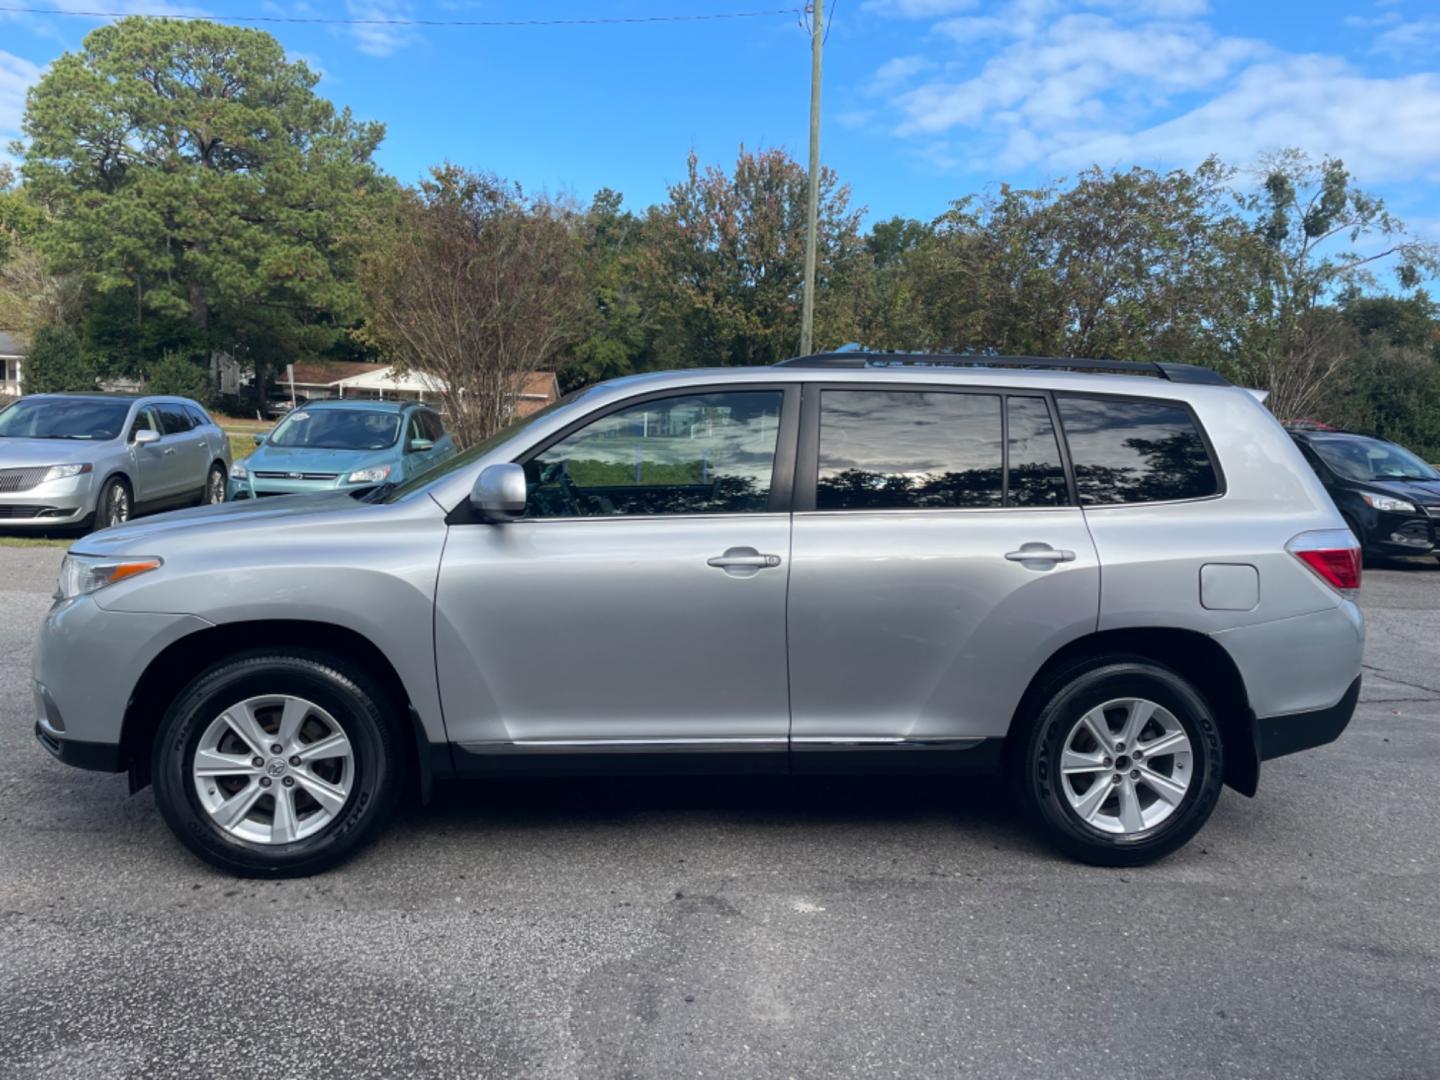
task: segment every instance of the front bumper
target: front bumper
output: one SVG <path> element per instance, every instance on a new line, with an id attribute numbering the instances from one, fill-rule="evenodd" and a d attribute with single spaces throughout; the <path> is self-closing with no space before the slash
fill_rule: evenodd
<path id="1" fill-rule="evenodd" d="M 1423 513 L 1404 513 L 1377 511 L 1368 526 L 1363 542 L 1364 549 L 1370 554 L 1394 556 L 1425 555 L 1435 550 L 1440 541 L 1437 531 L 1440 521 Z"/>
<path id="2" fill-rule="evenodd" d="M 230 478 L 226 495 L 229 501 L 237 501 L 275 496 L 297 494 L 314 494 L 341 491 L 364 490 L 374 484 L 354 484 L 343 482 L 343 475 L 327 480 L 314 480 L 267 477 L 257 477 L 252 473 L 243 479 Z"/>
<path id="3" fill-rule="evenodd" d="M 165 648 L 184 637 L 213 625 L 198 616 L 110 611 L 98 606 L 91 595 L 57 603 L 47 616 L 36 639 L 32 663 L 35 686 L 35 734 L 43 746 L 58 759 L 80 767 L 116 771 L 126 767 L 124 723 L 127 709 L 142 674 Z"/>
<path id="4" fill-rule="evenodd" d="M 0 494 L 0 529 L 19 528 L 57 528 L 78 522 L 93 512 L 95 501 L 94 479 L 92 473 L 39 484 L 27 490 Z"/>

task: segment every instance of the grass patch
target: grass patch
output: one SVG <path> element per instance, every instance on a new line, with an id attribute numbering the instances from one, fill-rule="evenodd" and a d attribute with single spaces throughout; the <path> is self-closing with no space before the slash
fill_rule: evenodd
<path id="1" fill-rule="evenodd" d="M 24 536 L 0 535 L 0 547 L 15 547 L 19 548 L 34 547 L 46 547 L 65 548 L 76 542 L 74 537 L 60 538 L 41 536 Z"/>

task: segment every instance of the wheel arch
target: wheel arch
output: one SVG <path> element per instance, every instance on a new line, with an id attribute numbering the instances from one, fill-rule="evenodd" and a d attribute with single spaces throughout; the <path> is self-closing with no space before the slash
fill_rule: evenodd
<path id="1" fill-rule="evenodd" d="M 160 722 L 170 703 L 200 672 L 228 656 L 259 649 L 301 649 L 352 660 L 382 687 L 402 715 L 395 716 L 408 757 L 401 767 L 411 769 L 422 800 L 428 800 L 434 775 L 449 772 L 449 747 L 430 743 L 406 686 L 385 653 L 361 633 L 337 624 L 299 620 L 258 620 L 226 623 L 199 630 L 171 643 L 150 661 L 127 702 L 121 729 L 121 756 L 128 764 L 132 794 L 150 782 L 150 749 Z"/>
<path id="2" fill-rule="evenodd" d="M 1170 627 L 1136 627 L 1095 632 L 1070 642 L 1050 656 L 1032 678 L 1013 715 L 1006 744 L 1007 757 L 1018 752 L 1029 719 L 1037 713 L 1047 692 L 1065 675 L 1106 655 L 1138 656 L 1169 668 L 1186 678 L 1209 703 L 1220 730 L 1224 751 L 1226 784 L 1245 795 L 1253 796 L 1258 789 L 1260 761 L 1255 718 L 1240 671 L 1224 647 L 1204 633 Z"/>

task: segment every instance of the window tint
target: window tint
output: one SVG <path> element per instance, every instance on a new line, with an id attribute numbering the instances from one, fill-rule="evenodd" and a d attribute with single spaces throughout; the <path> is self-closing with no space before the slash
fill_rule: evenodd
<path id="1" fill-rule="evenodd" d="M 438 414 L 429 410 L 423 410 L 420 414 L 421 425 L 426 437 L 433 441 L 438 441 L 444 437 L 444 430 L 442 421 Z"/>
<path id="2" fill-rule="evenodd" d="M 1188 409 L 1181 405 L 1154 401 L 1057 396 L 1056 400 L 1071 454 L 1080 500 L 1085 506 L 1197 498 L 1214 494 L 1219 490 L 1217 475 L 1197 426 Z"/>
<path id="3" fill-rule="evenodd" d="M 208 426 L 211 422 L 207 414 L 197 406 L 191 405 L 185 405 L 184 408 L 192 423 L 192 427 L 201 427 Z"/>
<path id="4" fill-rule="evenodd" d="M 194 424 L 185 407 L 177 404 L 169 403 L 161 403 L 154 407 L 159 416 L 164 435 L 170 435 L 187 432 L 193 428 Z"/>
<path id="5" fill-rule="evenodd" d="M 862 390 L 826 390 L 821 393 L 817 504 L 819 510 L 862 509 L 984 507 L 1003 505 L 1001 400 L 999 396 L 962 393 Z"/>
<path id="6" fill-rule="evenodd" d="M 553 517 L 634 514 L 679 514 L 765 511 L 768 504 L 783 394 L 779 391 L 751 391 L 682 396 L 644 403 L 605 416 L 539 454 L 525 465 L 530 492 L 527 517 Z"/>
<path id="7" fill-rule="evenodd" d="M 1007 401 L 1008 505 L 1020 507 L 1063 505 L 1069 500 L 1056 434 L 1046 402 L 1042 398 L 1008 397 Z"/>

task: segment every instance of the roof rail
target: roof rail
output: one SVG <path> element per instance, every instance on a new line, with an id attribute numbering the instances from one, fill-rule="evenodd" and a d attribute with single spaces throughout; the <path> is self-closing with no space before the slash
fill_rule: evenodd
<path id="1" fill-rule="evenodd" d="M 773 366 L 822 369 L 899 368 L 1014 368 L 1118 373 L 1162 378 L 1174 382 L 1216 385 L 1231 385 L 1226 378 L 1213 369 L 1187 364 L 1082 358 L 1049 358 L 958 353 L 912 353 L 860 351 L 847 348 L 842 351 L 816 354 L 783 360 Z"/>

